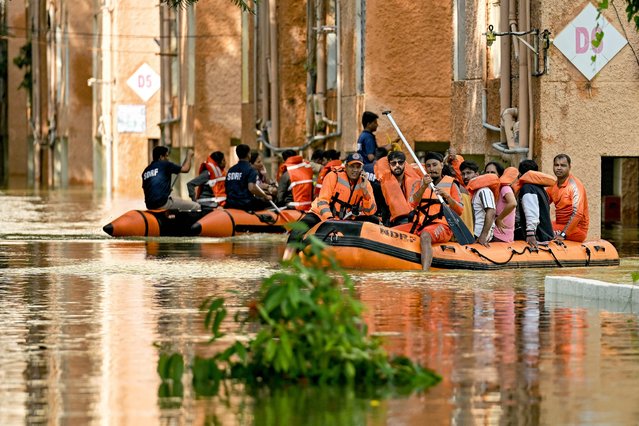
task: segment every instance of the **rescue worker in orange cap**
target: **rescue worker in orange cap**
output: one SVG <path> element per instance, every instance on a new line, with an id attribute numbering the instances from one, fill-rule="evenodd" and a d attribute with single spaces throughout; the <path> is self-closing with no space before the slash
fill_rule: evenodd
<path id="1" fill-rule="evenodd" d="M 373 216 L 376 211 L 376 205 L 374 200 L 373 191 L 369 181 L 363 173 L 363 158 L 359 153 L 349 154 L 345 162 L 345 167 L 334 168 L 325 176 L 319 196 L 313 201 L 311 209 L 300 221 L 306 224 L 309 229 L 322 221 L 329 220 L 344 220 L 356 215 Z M 289 259 L 298 248 L 290 245 L 294 243 L 298 243 L 303 237 L 305 230 L 293 230 L 289 236 L 287 249 L 284 254 L 284 259 Z"/>
<path id="2" fill-rule="evenodd" d="M 555 203 L 555 212 L 556 220 L 552 222 L 554 232 L 557 239 L 563 239 L 581 242 L 585 241 L 588 232 L 589 224 L 589 214 L 587 196 L 582 182 L 570 173 L 571 167 L 571 158 L 566 154 L 558 154 L 553 161 L 553 171 L 557 179 L 556 184 L 546 189 L 552 203 Z"/>

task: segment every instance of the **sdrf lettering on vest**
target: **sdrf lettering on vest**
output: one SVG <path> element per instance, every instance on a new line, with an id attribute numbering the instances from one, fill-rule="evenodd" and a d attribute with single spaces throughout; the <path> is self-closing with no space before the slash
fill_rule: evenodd
<path id="1" fill-rule="evenodd" d="M 242 172 L 230 172 L 232 173 L 228 173 L 226 177 L 226 180 L 233 181 L 237 181 L 241 180 L 242 176 Z"/>
<path id="2" fill-rule="evenodd" d="M 155 177 L 157 174 L 159 169 L 157 168 L 149 170 L 143 174 L 143 179 L 145 180 L 151 177 Z"/>
<path id="3" fill-rule="evenodd" d="M 409 235 L 388 229 L 389 228 L 380 228 L 380 233 L 387 236 L 395 239 L 404 240 L 411 242 L 411 243 L 416 241 L 416 237 L 412 235 Z"/>

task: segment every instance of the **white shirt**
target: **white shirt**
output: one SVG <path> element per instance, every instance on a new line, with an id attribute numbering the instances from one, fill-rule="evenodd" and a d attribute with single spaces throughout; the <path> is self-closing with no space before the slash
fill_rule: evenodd
<path id="1" fill-rule="evenodd" d="M 476 237 L 480 236 L 483 229 L 486 215 L 486 209 L 490 208 L 495 209 L 495 200 L 493 192 L 487 187 L 479 189 L 473 196 L 472 201 L 474 216 L 474 233 Z M 493 236 L 493 232 L 495 224 L 493 223 L 488 234 L 487 242 L 491 240 Z"/>

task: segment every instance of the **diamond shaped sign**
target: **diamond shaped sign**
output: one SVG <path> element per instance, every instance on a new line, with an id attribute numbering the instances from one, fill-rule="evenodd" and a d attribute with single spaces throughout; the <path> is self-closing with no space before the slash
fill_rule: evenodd
<path id="1" fill-rule="evenodd" d="M 161 84 L 161 78 L 148 64 L 143 63 L 127 81 L 127 85 L 145 102 L 149 100 L 159 89 Z"/>
<path id="2" fill-rule="evenodd" d="M 598 10 L 589 2 L 579 15 L 554 39 L 553 43 L 566 57 L 589 81 L 627 44 L 627 40 L 601 15 L 597 20 Z M 603 31 L 604 37 L 599 47 L 595 48 L 591 43 L 598 31 Z M 591 60 L 595 55 L 595 62 Z"/>

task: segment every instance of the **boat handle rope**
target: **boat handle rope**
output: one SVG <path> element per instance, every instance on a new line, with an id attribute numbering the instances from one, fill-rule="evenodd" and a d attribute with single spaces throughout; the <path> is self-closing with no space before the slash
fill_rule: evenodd
<path id="1" fill-rule="evenodd" d="M 456 251 L 456 250 L 454 246 L 442 245 L 440 246 L 443 252 L 446 252 L 444 251 L 449 250 L 453 252 L 454 254 Z"/>
<path id="2" fill-rule="evenodd" d="M 591 252 L 590 248 L 584 245 L 583 247 L 585 248 L 587 256 L 586 266 L 588 266 L 590 265 L 591 257 Z"/>
<path id="3" fill-rule="evenodd" d="M 540 246 L 539 250 L 544 251 L 550 253 L 553 258 L 559 267 L 564 267 L 564 266 L 558 259 L 550 247 L 546 248 L 541 248 Z"/>
<path id="4" fill-rule="evenodd" d="M 480 252 L 476 248 L 472 247 L 467 247 L 471 252 L 488 261 L 496 265 L 503 265 L 507 264 L 511 261 L 515 254 L 520 255 L 524 253 L 525 253 L 526 249 L 522 250 L 522 252 L 520 253 L 513 249 L 511 249 L 511 254 L 509 258 L 505 261 L 503 262 L 498 262 L 488 257 Z"/>

